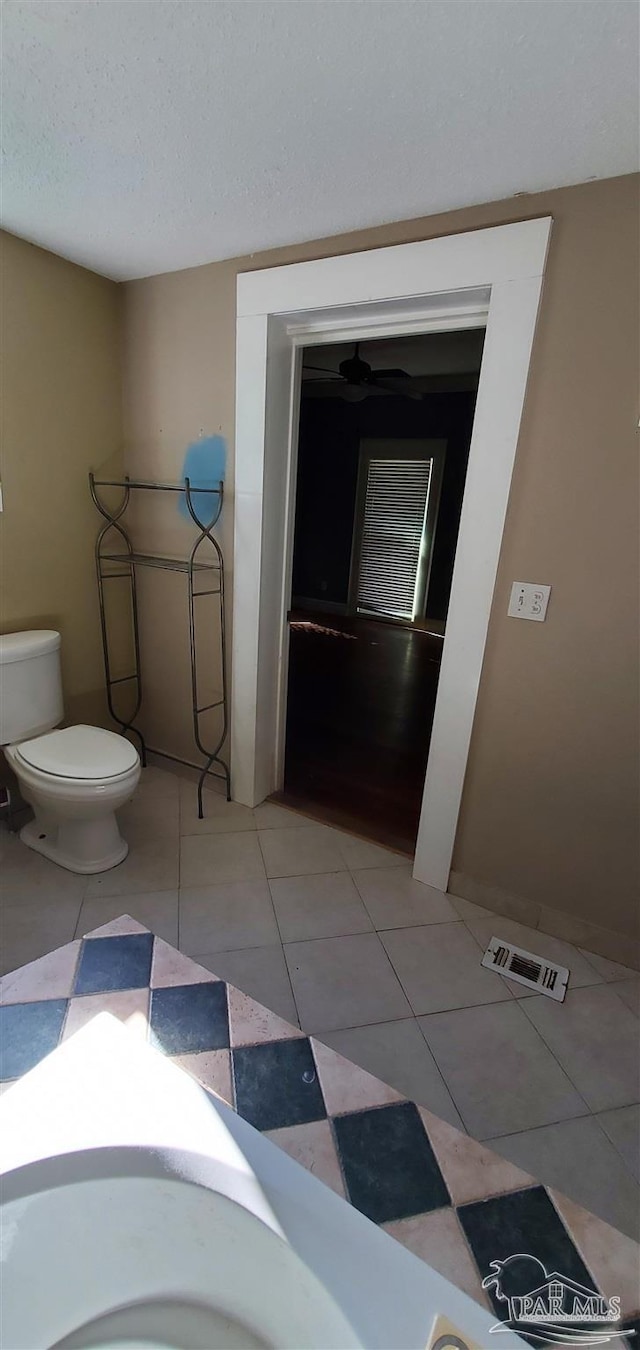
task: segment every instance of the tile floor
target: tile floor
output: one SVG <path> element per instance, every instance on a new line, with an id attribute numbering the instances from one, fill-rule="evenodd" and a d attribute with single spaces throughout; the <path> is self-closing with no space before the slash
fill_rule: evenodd
<path id="1" fill-rule="evenodd" d="M 128 859 L 114 871 L 87 879 L 63 872 L 2 831 L 2 970 L 12 970 L 126 912 L 198 962 L 452 1124 L 457 1125 L 628 1234 L 637 1237 L 640 1208 L 640 976 L 633 971 L 414 882 L 407 858 L 269 803 L 252 811 L 207 792 L 205 820 L 198 821 L 193 784 L 154 767 L 146 770 L 135 800 L 122 813 L 122 827 L 132 847 Z M 571 968 L 570 989 L 562 1006 L 481 968 L 480 955 L 493 932 Z"/>
<path id="2" fill-rule="evenodd" d="M 129 1033 L 150 1043 L 193 1077 L 211 1100 L 220 1098 L 323 1182 L 478 1301 L 503 1314 L 495 1292 L 484 1292 L 481 1283 L 496 1252 L 526 1252 L 608 1298 L 613 1291 L 620 1298 L 625 1328 L 634 1327 L 640 1305 L 640 1246 L 554 1189 L 541 1186 L 534 1177 L 402 1095 L 297 1026 L 287 1022 L 140 926 L 134 918 L 123 916 L 0 979 L 0 1088 L 6 1088 L 100 1011 L 126 1022 Z M 579 1127 L 598 1129 L 586 1119 L 575 1122 Z"/>

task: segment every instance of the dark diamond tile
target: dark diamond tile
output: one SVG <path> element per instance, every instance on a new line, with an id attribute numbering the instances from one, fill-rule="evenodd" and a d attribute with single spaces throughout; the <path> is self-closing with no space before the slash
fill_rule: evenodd
<path id="1" fill-rule="evenodd" d="M 90 939 L 83 942 L 74 988 L 74 995 L 84 995 L 117 990 L 143 988 L 149 985 L 154 937 L 151 933 L 127 935 Z"/>
<path id="2" fill-rule="evenodd" d="M 308 1038 L 304 1038 L 235 1048 L 232 1053 L 235 1083 L 236 1107 L 239 1114 L 260 1130 L 264 1131 L 305 1123 L 326 1117 L 326 1109 Z"/>
<path id="3" fill-rule="evenodd" d="M 491 1273 L 490 1263 L 519 1255 L 519 1261 L 509 1265 L 501 1285 L 503 1296 L 526 1293 L 544 1283 L 534 1262 L 542 1263 L 549 1275 L 556 1274 L 595 1290 L 594 1283 L 558 1215 L 545 1189 L 538 1186 L 458 1207 L 457 1211 L 482 1279 Z M 487 1291 L 500 1320 L 508 1316 L 505 1298 L 499 1299 L 495 1287 Z M 535 1259 L 527 1265 L 527 1258 Z M 534 1342 L 540 1346 L 540 1337 Z"/>
<path id="4" fill-rule="evenodd" d="M 229 1048 L 229 1031 L 226 986 L 223 981 L 213 980 L 196 984 L 155 989 L 151 991 L 150 1012 L 150 1041 L 157 1047 L 171 1055 L 184 1054 Z"/>
<path id="5" fill-rule="evenodd" d="M 437 1162 L 414 1103 L 403 1103 L 337 1117 L 332 1122 L 351 1203 L 378 1224 L 408 1217 L 450 1205 L 450 1198 Z"/>
<path id="6" fill-rule="evenodd" d="M 39 1061 L 56 1048 L 61 1033 L 67 1006 L 66 998 L 32 1003 L 8 1005 L 0 1008 L 0 1081 L 16 1079 L 35 1066 Z"/>

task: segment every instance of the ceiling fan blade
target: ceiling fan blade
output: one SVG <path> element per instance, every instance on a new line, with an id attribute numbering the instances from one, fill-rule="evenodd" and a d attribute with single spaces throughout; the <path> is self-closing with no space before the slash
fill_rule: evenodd
<path id="1" fill-rule="evenodd" d="M 361 384 L 350 387 L 365 390 L 365 397 L 374 396 L 387 395 L 388 391 L 374 381 L 366 381 Z"/>
<path id="2" fill-rule="evenodd" d="M 325 367 L 316 367 L 303 362 L 303 370 L 311 370 L 328 375 L 335 378 L 342 378 L 339 374 L 339 372 Z"/>
<path id="3" fill-rule="evenodd" d="M 360 384 L 349 384 L 346 380 L 339 378 L 332 380 L 304 380 L 301 385 L 302 395 L 306 398 L 329 398 L 340 399 L 346 402 L 355 402 L 362 401 L 371 396 L 388 396 L 389 391 L 372 383 Z"/>
<path id="4" fill-rule="evenodd" d="M 420 391 L 412 385 L 411 377 L 407 380 L 395 379 L 380 379 L 376 378 L 376 384 L 388 394 L 420 401 L 422 396 Z"/>
<path id="5" fill-rule="evenodd" d="M 373 375 L 377 378 L 385 378 L 410 379 L 411 377 L 408 372 L 397 368 L 392 368 L 390 369 L 373 369 Z"/>
<path id="6" fill-rule="evenodd" d="M 303 380 L 301 385 L 302 393 L 306 396 L 317 397 L 326 395 L 335 397 L 339 396 L 339 392 L 344 383 L 340 378 L 334 379 L 333 378 L 324 380 L 308 379 Z"/>

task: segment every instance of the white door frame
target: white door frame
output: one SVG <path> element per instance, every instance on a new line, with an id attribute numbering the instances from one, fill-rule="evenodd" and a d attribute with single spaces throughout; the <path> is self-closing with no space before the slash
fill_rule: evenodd
<path id="1" fill-rule="evenodd" d="M 237 350 L 234 584 L 231 731 L 233 799 L 253 807 L 282 784 L 288 643 L 287 612 L 291 581 L 301 348 L 313 344 L 487 325 L 417 844 L 414 877 L 443 890 L 447 888 L 499 555 L 552 222 L 545 218 L 414 243 L 241 274 L 237 286 Z"/>

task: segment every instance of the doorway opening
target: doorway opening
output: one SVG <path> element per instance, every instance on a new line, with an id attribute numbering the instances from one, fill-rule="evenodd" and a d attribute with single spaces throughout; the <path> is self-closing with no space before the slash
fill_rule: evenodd
<path id="1" fill-rule="evenodd" d="M 550 216 L 478 230 L 243 273 L 237 279 L 233 633 L 231 724 L 232 787 L 234 800 L 252 808 L 283 786 L 294 514 L 301 347 L 486 326 L 478 393 L 413 870 L 414 879 L 447 891 L 508 500 L 552 227 Z"/>
<path id="2" fill-rule="evenodd" d="M 283 800 L 382 842 L 412 853 L 417 835 L 445 632 L 485 331 L 480 327 L 303 348 L 291 590 L 288 598 L 289 654 Z"/>

